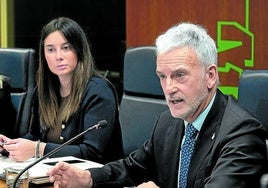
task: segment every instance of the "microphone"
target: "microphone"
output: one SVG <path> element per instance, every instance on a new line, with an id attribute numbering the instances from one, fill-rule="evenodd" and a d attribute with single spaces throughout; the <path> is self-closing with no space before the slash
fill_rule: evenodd
<path id="1" fill-rule="evenodd" d="M 104 127 L 105 125 L 106 127 L 107 121 L 105 120 L 101 120 L 96 124 L 90 127 L 84 131 L 80 133 L 74 137 L 64 143 L 48 153 L 42 157 L 38 159 L 29 165 L 24 168 L 17 176 L 14 181 L 13 188 L 16 188 L 16 184 L 19 178 L 22 174 L 33 166 L 40 162 L 41 161 L 51 156 L 62 149 L 63 148 L 71 143 L 85 134 L 90 131 L 94 129 L 99 129 Z"/>

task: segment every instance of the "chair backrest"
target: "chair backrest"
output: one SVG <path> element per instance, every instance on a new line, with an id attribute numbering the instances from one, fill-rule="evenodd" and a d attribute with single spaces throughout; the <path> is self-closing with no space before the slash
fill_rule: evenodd
<path id="1" fill-rule="evenodd" d="M 17 113 L 16 122 L 14 129 L 14 136 L 23 136 L 27 132 L 30 120 L 31 102 L 36 81 L 35 81 L 37 66 L 38 66 L 35 57 L 35 50 L 31 49 L 15 48 L 0 48 L 0 73 L 10 78 L 12 87 L 11 93 L 11 97 L 12 103 Z"/>
<path id="2" fill-rule="evenodd" d="M 263 123 L 266 129 L 266 134 L 268 140 L 268 70 L 245 70 L 242 74 L 242 75 L 239 81 L 238 92 L 238 103 L 243 107 L 246 109 L 253 115 Z"/>
<path id="3" fill-rule="evenodd" d="M 131 152 L 137 149 L 142 145 L 144 141 L 148 139 L 150 135 L 155 121 L 157 117 L 161 112 L 166 110 L 168 107 L 164 98 L 164 95 L 158 78 L 155 73 L 156 67 L 156 51 L 155 47 L 149 46 L 142 47 L 132 48 L 126 50 L 124 61 L 123 78 L 123 90 L 124 90 L 120 105 L 119 118 L 121 126 L 122 132 L 124 155 L 127 156 Z"/>

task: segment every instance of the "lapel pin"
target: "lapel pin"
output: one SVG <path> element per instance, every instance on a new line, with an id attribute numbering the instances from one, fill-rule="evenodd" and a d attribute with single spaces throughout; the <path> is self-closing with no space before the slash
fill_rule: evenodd
<path id="1" fill-rule="evenodd" d="M 213 133 L 211 137 L 211 139 L 212 141 L 215 137 L 215 133 Z"/>

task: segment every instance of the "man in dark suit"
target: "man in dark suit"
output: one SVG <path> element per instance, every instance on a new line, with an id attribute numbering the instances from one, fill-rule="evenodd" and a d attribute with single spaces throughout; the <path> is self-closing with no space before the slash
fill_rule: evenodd
<path id="1" fill-rule="evenodd" d="M 156 72 L 158 76 L 168 104 L 169 110 L 161 114 L 157 120 L 150 139 L 138 150 L 133 152 L 124 159 L 109 163 L 100 168 L 91 169 L 83 171 L 65 163 L 59 163 L 47 173 L 55 186 L 64 187 L 120 187 L 136 185 L 140 187 L 152 187 L 171 188 L 180 187 L 197 188 L 201 187 L 214 188 L 222 186 L 227 188 L 240 187 L 258 187 L 261 175 L 265 172 L 266 157 L 265 133 L 264 128 L 260 122 L 239 106 L 233 98 L 222 93 L 217 88 L 219 81 L 217 66 L 217 51 L 215 43 L 203 27 L 189 23 L 181 23 L 171 28 L 156 39 L 157 53 Z M 186 172 L 181 164 L 188 160 L 184 156 L 182 148 L 183 144 L 187 142 L 186 133 L 189 123 L 197 133 L 192 139 L 195 143 L 192 155 L 185 155 L 191 160 Z M 187 179 L 180 178 L 183 171 Z"/>

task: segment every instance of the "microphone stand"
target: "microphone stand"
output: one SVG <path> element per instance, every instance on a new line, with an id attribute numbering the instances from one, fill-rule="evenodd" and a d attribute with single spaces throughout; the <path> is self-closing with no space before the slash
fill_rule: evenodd
<path id="1" fill-rule="evenodd" d="M 38 159 L 29 165 L 24 168 L 17 176 L 14 181 L 13 186 L 13 188 L 16 188 L 16 184 L 20 176 L 26 171 L 41 161 L 45 159 L 59 151 L 64 147 L 67 145 L 68 145 L 85 134 L 86 133 L 94 129 L 99 129 L 106 125 L 107 123 L 107 121 L 106 120 L 102 120 L 95 124 L 95 125 L 90 127 L 84 131 L 77 135 L 71 139 L 67 141 L 58 147 L 46 154 L 42 157 Z"/>

